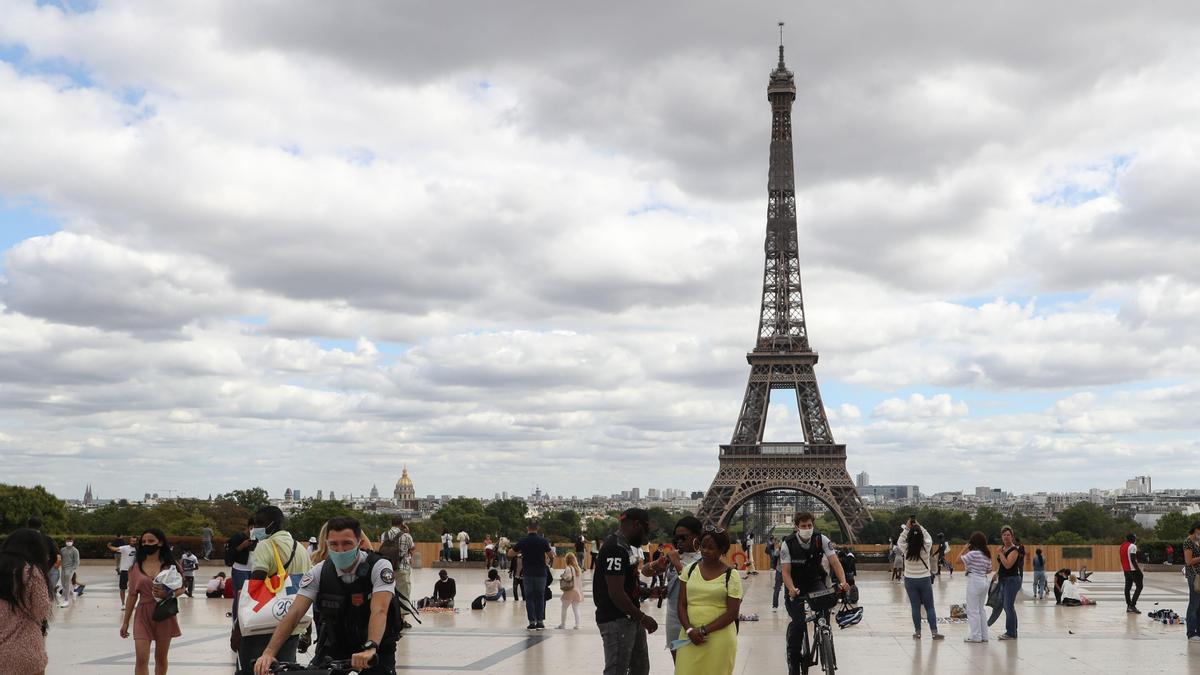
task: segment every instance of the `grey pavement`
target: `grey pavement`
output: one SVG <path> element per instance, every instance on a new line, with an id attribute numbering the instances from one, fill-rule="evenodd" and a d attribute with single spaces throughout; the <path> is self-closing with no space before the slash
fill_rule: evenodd
<path id="1" fill-rule="evenodd" d="M 987 645 L 963 643 L 966 623 L 943 623 L 944 641 L 913 640 L 910 609 L 901 586 L 888 580 L 885 573 L 866 572 L 859 579 L 865 616 L 861 625 L 834 632 L 840 673 L 926 673 L 952 674 L 1033 673 L 1200 672 L 1200 646 L 1186 642 L 1182 625 L 1164 625 L 1124 611 L 1121 575 L 1098 572 L 1083 593 L 1099 601 L 1096 607 L 1069 608 L 1030 599 L 1031 576 L 1019 603 L 1020 640 L 1000 643 L 996 629 Z M 468 602 L 483 590 L 483 570 L 456 571 L 462 609 L 458 613 L 422 615 L 425 623 L 406 633 L 397 650 L 402 672 L 522 674 L 599 673 L 602 668 L 602 651 L 591 604 L 591 573 L 586 574 L 582 628 L 555 631 L 560 605 L 556 595 L 547 609 L 548 629 L 535 635 L 525 632 L 524 605 L 518 602 L 490 603 L 484 611 L 470 611 Z M 120 616 L 115 575 L 110 566 L 86 565 L 80 570 L 88 587 L 80 603 L 55 612 L 48 637 L 49 674 L 132 672 L 133 643 L 118 636 Z M 180 619 L 183 635 L 171 645 L 171 673 L 231 673 L 234 658 L 228 647 L 228 600 L 207 600 L 201 596 L 181 602 Z M 760 614 L 761 621 L 741 623 L 737 673 L 784 673 L 785 612 L 770 610 L 771 576 L 766 572 L 747 579 L 743 612 Z M 1174 573 L 1149 573 L 1140 606 L 1146 612 L 1166 606 L 1182 614 L 1188 600 L 1183 577 Z M 938 616 L 948 616 L 950 603 L 962 603 L 966 577 L 959 573 L 934 582 Z M 650 636 L 652 673 L 672 673 L 672 663 L 661 632 Z M 414 593 L 431 593 L 436 570 L 414 570 Z M 199 589 L 216 568 L 204 567 L 196 580 Z M 661 618 L 663 610 L 650 605 L 651 614 Z M 993 628 L 1002 628 L 1003 618 Z"/>

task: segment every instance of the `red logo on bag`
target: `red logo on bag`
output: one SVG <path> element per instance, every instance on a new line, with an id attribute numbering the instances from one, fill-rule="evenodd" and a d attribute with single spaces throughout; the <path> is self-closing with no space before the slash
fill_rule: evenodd
<path id="1" fill-rule="evenodd" d="M 364 594 L 351 594 L 351 601 L 352 605 L 356 607 L 360 606 L 364 603 L 365 599 Z"/>

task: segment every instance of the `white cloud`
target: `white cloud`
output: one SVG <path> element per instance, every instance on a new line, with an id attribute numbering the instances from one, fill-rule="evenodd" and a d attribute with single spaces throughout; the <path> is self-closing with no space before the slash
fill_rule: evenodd
<path id="1" fill-rule="evenodd" d="M 89 480 L 128 494 L 172 468 L 215 491 L 246 485 L 245 462 L 355 460 L 342 485 L 290 480 L 289 487 L 359 491 L 410 462 L 422 492 L 519 492 L 537 482 L 556 492 L 606 492 L 644 482 L 701 489 L 713 476 L 716 445 L 728 440 L 743 392 L 759 294 L 769 118 L 763 94 L 778 7 L 748 5 L 731 21 L 723 4 L 641 7 L 636 22 L 623 10 L 515 3 L 467 12 L 437 5 L 402 13 L 382 2 L 349 9 L 327 3 L 129 2 L 75 14 L 31 2 L 1 2 L 0 43 L 19 56 L 0 66 L 0 197 L 36 200 L 64 229 L 17 242 L 0 256 L 0 450 L 17 475 L 35 476 L 67 495 Z M 804 9 L 805 20 L 788 22 L 788 57 L 799 85 L 794 117 L 801 244 L 809 325 L 833 430 L 874 478 L 951 488 L 985 478 L 996 461 L 1033 487 L 1086 474 L 1098 484 L 1115 484 L 1142 459 L 1173 478 L 1172 461 L 1195 449 L 1187 408 L 1200 367 L 1195 170 L 1200 55 L 1190 8 L 1010 4 L 981 23 L 972 9 L 946 4 Z M 1020 403 L 1022 396 L 1056 398 L 1042 411 Z M 89 79 L 79 87 L 62 64 Z"/>

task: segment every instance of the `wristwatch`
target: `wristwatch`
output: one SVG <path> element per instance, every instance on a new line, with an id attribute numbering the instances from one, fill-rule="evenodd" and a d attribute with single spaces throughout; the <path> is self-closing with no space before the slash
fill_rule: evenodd
<path id="1" fill-rule="evenodd" d="M 378 650 L 378 644 L 372 640 L 368 640 L 362 644 L 361 650 L 364 651 L 371 649 Z"/>

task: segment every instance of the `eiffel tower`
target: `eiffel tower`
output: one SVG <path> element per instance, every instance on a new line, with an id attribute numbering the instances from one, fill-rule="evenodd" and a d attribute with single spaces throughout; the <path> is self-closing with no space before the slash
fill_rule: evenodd
<path id="1" fill-rule="evenodd" d="M 804 313 L 798 255 L 791 117 L 791 110 L 796 94 L 793 73 L 786 68 L 781 40 L 778 65 L 770 74 L 768 94 L 772 115 L 764 276 L 757 344 L 747 357 L 751 369 L 743 403 L 730 444 L 720 446 L 719 470 L 700 507 L 698 517 L 707 524 L 727 525 L 735 511 L 752 498 L 776 491 L 797 491 L 812 496 L 824 504 L 836 518 L 850 543 L 870 518 L 846 469 L 846 445 L 835 443 L 826 416 L 814 370 L 819 355 L 810 348 Z M 804 442 L 762 442 L 771 389 L 794 390 L 804 432 Z"/>

